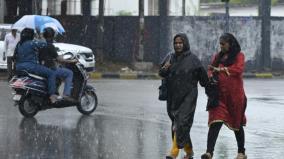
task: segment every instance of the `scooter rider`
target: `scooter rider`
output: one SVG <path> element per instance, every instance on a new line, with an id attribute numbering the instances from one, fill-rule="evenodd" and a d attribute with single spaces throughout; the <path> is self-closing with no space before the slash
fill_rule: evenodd
<path id="1" fill-rule="evenodd" d="M 39 53 L 39 57 L 40 63 L 49 68 L 55 71 L 56 77 L 57 78 L 64 80 L 65 84 L 64 83 L 63 99 L 65 100 L 74 101 L 74 100 L 71 96 L 71 92 L 73 85 L 72 81 L 73 79 L 73 72 L 69 69 L 62 67 L 58 67 L 57 61 L 58 62 L 62 64 L 67 63 L 74 63 L 78 61 L 76 59 L 72 60 L 67 60 L 63 59 L 63 57 L 58 55 L 55 46 L 53 45 L 53 41 L 55 36 L 55 32 L 53 28 L 49 27 L 48 27 L 43 30 L 43 36 L 45 40 L 47 43 L 47 47 L 40 49 Z"/>
<path id="2" fill-rule="evenodd" d="M 41 42 L 34 40 L 34 30 L 29 28 L 26 28 L 22 30 L 21 34 L 21 38 L 19 42 L 16 47 L 13 59 L 15 60 L 16 71 L 27 71 L 31 73 L 33 73 L 40 76 L 46 77 L 48 81 L 48 92 L 50 96 L 49 98 L 50 98 L 51 103 L 55 103 L 58 99 L 58 97 L 56 94 L 56 85 L 55 80 L 56 82 L 56 76 L 55 71 L 52 70 L 44 66 L 39 64 L 38 59 L 38 50 L 47 46 L 47 42 Z"/>

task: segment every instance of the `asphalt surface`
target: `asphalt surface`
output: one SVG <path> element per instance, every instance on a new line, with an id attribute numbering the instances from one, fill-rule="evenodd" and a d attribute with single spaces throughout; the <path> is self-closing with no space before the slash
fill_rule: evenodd
<path id="1" fill-rule="evenodd" d="M 48 110 L 40 112 L 34 118 L 28 119 L 23 118 L 19 112 L 17 107 L 13 106 L 11 91 L 6 81 L 0 81 L 0 158 L 11 159 L 62 159 L 60 158 L 72 159 L 162 159 L 167 153 L 171 145 L 170 122 L 167 115 L 165 103 L 157 100 L 159 80 L 109 80 L 103 79 L 90 82 L 96 87 L 99 103 L 97 110 L 90 116 L 83 116 L 77 111 L 75 107 Z M 278 159 L 282 157 L 284 152 L 284 128 L 283 124 L 284 118 L 284 80 L 280 79 L 245 79 L 245 86 L 246 92 L 248 99 L 248 105 L 246 113 L 248 120 L 247 127 L 245 127 L 246 137 L 246 146 L 248 158 L 253 159 L 261 159 L 265 158 Z M 202 88 L 200 88 L 197 108 L 191 134 L 194 146 L 195 158 L 199 158 L 206 148 L 207 122 L 208 116 L 205 110 L 206 101 L 206 97 Z M 236 155 L 237 147 L 233 132 L 224 126 L 221 130 L 215 149 L 215 159 L 233 159 Z M 183 151 L 179 156 L 181 159 Z"/>

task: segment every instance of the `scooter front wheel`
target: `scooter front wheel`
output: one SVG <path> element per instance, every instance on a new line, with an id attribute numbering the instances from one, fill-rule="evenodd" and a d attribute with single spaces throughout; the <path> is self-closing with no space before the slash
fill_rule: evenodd
<path id="1" fill-rule="evenodd" d="M 95 92 L 93 91 L 88 90 L 84 92 L 81 98 L 80 102 L 77 106 L 78 111 L 83 114 L 86 115 L 88 115 L 95 111 L 97 107 L 98 103 L 97 96 Z"/>
<path id="2" fill-rule="evenodd" d="M 25 117 L 26 117 L 30 118 L 35 116 L 37 114 L 38 110 L 37 104 L 36 106 L 33 102 L 32 102 L 30 97 L 24 97 L 26 98 L 22 97 L 24 98 L 20 100 L 19 105 L 19 110 L 21 114 Z"/>

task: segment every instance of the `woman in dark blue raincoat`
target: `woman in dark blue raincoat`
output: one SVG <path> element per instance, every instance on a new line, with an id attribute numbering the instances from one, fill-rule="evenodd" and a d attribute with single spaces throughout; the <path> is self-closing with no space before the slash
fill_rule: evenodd
<path id="1" fill-rule="evenodd" d="M 191 53 L 189 44 L 187 36 L 184 34 L 178 34 L 174 36 L 174 43 L 173 43 L 175 52 L 167 55 L 162 62 L 161 67 L 159 73 L 160 76 L 166 79 L 167 83 L 168 92 L 167 105 L 167 111 L 172 123 L 173 142 L 172 147 L 170 154 L 165 158 L 169 159 L 173 159 L 177 157 L 180 149 L 184 148 L 186 154 L 185 159 L 189 159 L 193 157 L 192 143 L 190 136 L 190 130 L 192 126 L 195 112 L 198 93 L 198 81 L 201 86 L 205 87 L 209 81 L 206 70 L 205 70 L 197 56 Z"/>

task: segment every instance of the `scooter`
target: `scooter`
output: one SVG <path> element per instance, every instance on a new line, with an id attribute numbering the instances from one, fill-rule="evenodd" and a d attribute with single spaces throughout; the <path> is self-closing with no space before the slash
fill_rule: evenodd
<path id="1" fill-rule="evenodd" d="M 73 64 L 67 64 L 65 67 L 73 71 L 73 87 L 71 95 L 74 101 L 68 101 L 63 99 L 53 103 L 49 100 L 49 96 L 47 92 L 47 79 L 43 77 L 30 73 L 26 71 L 16 72 L 16 75 L 10 80 L 9 85 L 14 91 L 13 100 L 15 102 L 15 106 L 18 106 L 20 113 L 25 117 L 33 117 L 40 111 L 53 108 L 61 108 L 73 106 L 76 106 L 79 112 L 85 115 L 88 115 L 92 113 L 97 109 L 98 101 L 96 93 L 95 88 L 87 83 L 88 79 L 88 75 L 82 64 L 78 62 Z M 67 53 L 62 57 L 65 59 L 69 59 L 80 58 L 75 56 L 71 53 Z"/>

